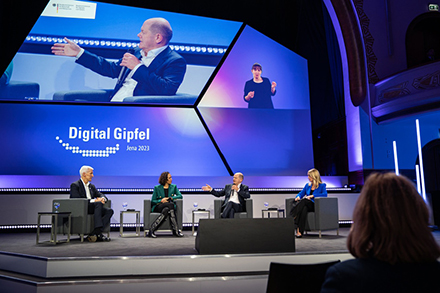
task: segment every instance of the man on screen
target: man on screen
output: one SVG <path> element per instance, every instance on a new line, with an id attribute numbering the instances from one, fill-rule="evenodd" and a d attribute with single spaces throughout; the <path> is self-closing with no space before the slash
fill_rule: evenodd
<path id="1" fill-rule="evenodd" d="M 152 18 L 145 21 L 141 28 L 141 32 L 137 35 L 140 40 L 139 46 L 132 51 L 124 54 L 123 58 L 116 62 L 112 62 L 86 51 L 71 40 L 65 38 L 66 43 L 57 43 L 52 46 L 52 53 L 56 55 L 76 57 L 76 63 L 84 66 L 101 75 L 114 78 L 118 78 L 118 82 L 111 96 L 111 101 L 123 101 L 124 98 L 132 96 L 153 95 L 174 95 L 182 82 L 186 71 L 186 61 L 177 53 L 171 50 L 168 45 L 172 37 L 173 33 L 172 29 L 168 21 L 163 18 Z"/>
<path id="2" fill-rule="evenodd" d="M 103 241 L 110 241 L 110 238 L 108 238 L 102 234 L 104 228 L 110 226 L 110 220 L 114 212 L 112 209 L 104 207 L 104 205 L 108 199 L 105 195 L 98 191 L 94 185 L 90 183 L 94 176 L 92 167 L 88 166 L 81 166 L 80 173 L 81 178 L 77 181 L 72 183 L 70 187 L 70 198 L 85 198 L 89 199 L 88 214 L 94 214 L 94 230 L 89 234 L 87 238 L 90 242 Z"/>
<path id="3" fill-rule="evenodd" d="M 235 173 L 233 177 L 233 184 L 227 184 L 223 190 L 219 191 L 214 190 L 210 185 L 203 186 L 201 190 L 208 191 L 216 197 L 220 197 L 225 196 L 225 200 L 222 206 L 222 211 L 221 218 L 234 218 L 235 212 L 242 212 L 246 211 L 245 199 L 250 198 L 249 187 L 246 185 L 242 184 L 244 177 L 242 173 Z"/>

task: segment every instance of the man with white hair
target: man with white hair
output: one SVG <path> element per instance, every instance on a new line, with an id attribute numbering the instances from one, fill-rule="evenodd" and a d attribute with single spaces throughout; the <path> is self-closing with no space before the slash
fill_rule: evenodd
<path id="1" fill-rule="evenodd" d="M 104 228 L 110 226 L 110 220 L 114 212 L 112 209 L 104 207 L 105 202 L 108 200 L 106 196 L 97 190 L 95 186 L 90 183 L 94 176 L 93 171 L 94 169 L 90 166 L 82 166 L 79 172 L 81 177 L 78 181 L 72 183 L 70 187 L 70 198 L 85 198 L 89 199 L 88 214 L 94 214 L 94 230 L 90 232 L 87 238 L 90 242 L 103 241 L 110 241 L 110 239 L 102 234 Z"/>

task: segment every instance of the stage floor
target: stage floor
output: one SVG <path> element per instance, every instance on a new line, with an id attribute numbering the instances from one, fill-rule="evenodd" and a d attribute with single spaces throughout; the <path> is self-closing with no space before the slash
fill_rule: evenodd
<path id="1" fill-rule="evenodd" d="M 338 237 L 335 231 L 326 231 L 320 239 L 316 232 L 295 240 L 296 253 L 245 254 L 223 255 L 199 255 L 195 249 L 195 238 L 190 231 L 184 231 L 184 238 L 177 238 L 167 234 L 161 234 L 155 239 L 140 237 L 120 238 L 118 232 L 111 232 L 112 241 L 104 243 L 81 243 L 79 238 L 73 237 L 71 242 L 54 245 L 48 244 L 36 244 L 36 233 L 0 233 L 0 285 L 3 292 L 21 292 L 44 293 L 63 292 L 67 293 L 104 291 L 112 293 L 125 291 L 136 292 L 156 292 L 173 291 L 178 288 L 181 293 L 222 292 L 265 292 L 270 262 L 276 262 L 298 264 L 308 264 L 339 260 L 343 261 L 352 258 L 345 247 L 349 228 L 341 228 Z M 440 231 L 433 231 L 434 236 L 440 244 Z M 49 239 L 49 233 L 42 233 L 40 240 Z"/>
<path id="2" fill-rule="evenodd" d="M 184 237 L 180 238 L 172 236 L 169 232 L 157 232 L 158 237 L 154 239 L 146 237 L 119 237 L 119 232 L 111 232 L 110 236 L 112 241 L 103 243 L 91 243 L 85 240 L 82 244 L 78 235 L 72 235 L 70 243 L 60 243 L 56 245 L 45 243 L 36 245 L 36 233 L 4 233 L 0 234 L 0 251 L 5 252 L 36 256 L 45 257 L 87 257 L 132 256 L 154 256 L 199 255 L 195 248 L 195 237 L 191 235 L 191 231 L 183 231 Z M 321 239 L 316 232 L 310 232 L 302 238 L 295 240 L 296 249 L 296 253 L 325 252 L 337 252 L 346 251 L 346 238 L 350 228 L 341 228 L 338 237 L 336 234 L 336 230 L 324 231 Z M 49 240 L 50 232 L 40 234 L 40 241 Z M 66 237 L 62 235 L 57 235 L 58 239 L 65 239 Z M 93 248 L 100 247 L 99 252 Z"/>

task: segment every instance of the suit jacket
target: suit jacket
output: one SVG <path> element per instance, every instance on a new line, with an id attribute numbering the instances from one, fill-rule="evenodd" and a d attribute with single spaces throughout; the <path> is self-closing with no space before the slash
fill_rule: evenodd
<path id="1" fill-rule="evenodd" d="M 81 179 L 77 181 L 72 183 L 70 187 L 70 198 L 87 198 L 86 193 L 86 191 L 83 183 Z M 94 185 L 90 183 L 89 186 L 92 199 L 95 198 L 104 197 L 107 202 L 108 198 L 105 195 L 98 191 Z"/>
<path id="2" fill-rule="evenodd" d="M 298 197 L 302 198 L 307 195 L 313 194 L 314 198 L 319 197 L 327 197 L 327 195 L 326 184 L 324 183 L 319 184 L 318 188 L 313 191 L 313 193 L 311 193 L 311 184 L 307 183 L 303 189 L 297 196 Z M 314 199 L 312 199 L 312 202 L 314 202 Z"/>
<path id="3" fill-rule="evenodd" d="M 153 212 L 155 207 L 161 203 L 161 201 L 165 196 L 164 186 L 160 184 L 154 187 L 151 203 L 152 209 L 151 207 L 151 212 Z M 172 200 L 179 199 L 183 199 L 182 195 L 175 184 L 170 184 L 168 190 L 168 197 L 174 199 Z M 176 209 L 176 206 L 174 202 L 174 206 Z"/>
<path id="4" fill-rule="evenodd" d="M 138 82 L 134 90 L 133 96 L 152 95 L 174 95 L 182 82 L 186 71 L 186 60 L 168 47 L 157 55 L 149 66 L 141 65 L 131 77 Z M 84 53 L 75 61 L 79 64 L 101 75 L 113 78 L 118 78 L 122 68 L 120 65 L 122 58 L 116 62 L 109 61 L 104 58 L 91 53 L 85 50 Z M 141 49 L 136 48 L 134 54 L 132 54 L 141 59 Z M 122 84 L 117 84 L 113 94 L 118 91 Z M 127 76 L 130 70 L 126 70 L 126 73 L 122 80 Z"/>
<path id="5" fill-rule="evenodd" d="M 438 261 L 430 263 L 418 264 L 399 264 L 393 265 L 374 259 L 352 259 L 334 265 L 327 270 L 324 283 L 321 289 L 321 293 L 338 292 L 388 292 L 440 292 L 440 284 L 437 279 L 440 274 L 440 264 Z"/>
<path id="6" fill-rule="evenodd" d="M 222 206 L 224 207 L 228 202 L 230 198 L 232 191 L 232 185 L 234 184 L 227 184 L 224 189 L 220 191 L 217 191 L 213 189 L 212 188 L 211 192 L 214 196 L 219 197 L 225 196 L 225 200 Z M 246 207 L 245 200 L 246 198 L 250 198 L 249 188 L 247 185 L 241 184 L 240 189 L 238 193 L 238 198 L 241 205 L 243 209 L 243 211 L 246 211 Z"/>

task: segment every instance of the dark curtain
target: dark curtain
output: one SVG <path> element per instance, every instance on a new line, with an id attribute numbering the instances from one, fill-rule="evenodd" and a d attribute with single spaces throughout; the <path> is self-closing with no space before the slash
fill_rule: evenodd
<path id="1" fill-rule="evenodd" d="M 342 68 L 339 47 L 332 22 L 325 6 L 321 0 L 301 0 L 299 14 L 296 52 L 308 60 L 310 92 L 310 98 L 314 160 L 314 166 L 324 175 L 346 175 L 348 171 L 347 142 L 346 135 Z"/>
<path id="2" fill-rule="evenodd" d="M 315 129 L 325 125 L 330 122 L 338 120 L 345 116 L 342 77 L 342 68 L 337 40 L 331 20 L 325 7 L 321 0 L 301 0 L 299 6 L 300 11 L 299 15 L 296 52 L 308 60 L 311 104 L 312 126 Z"/>
<path id="3" fill-rule="evenodd" d="M 323 18 L 325 32 L 327 43 L 327 49 L 330 69 L 331 79 L 332 77 L 333 95 L 338 113 L 338 117 L 340 118 L 345 116 L 343 78 L 342 65 L 340 51 L 338 42 L 336 34 L 333 25 L 332 21 L 324 4 L 322 2 Z"/>

